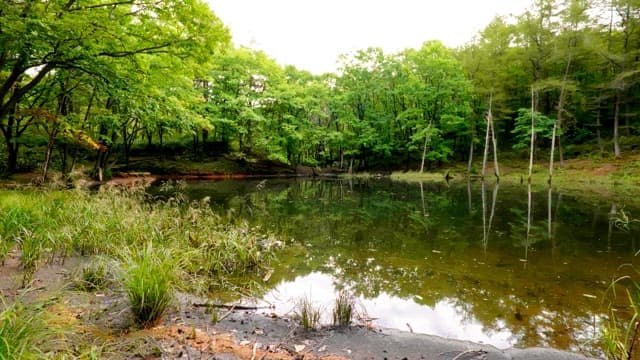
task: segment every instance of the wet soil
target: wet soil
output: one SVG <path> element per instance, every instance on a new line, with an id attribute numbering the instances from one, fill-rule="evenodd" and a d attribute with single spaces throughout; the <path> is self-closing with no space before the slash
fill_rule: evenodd
<path id="1" fill-rule="evenodd" d="M 21 271 L 18 265 L 18 255 L 14 250 L 0 269 L 0 290 L 8 303 L 20 295 L 27 302 L 44 303 L 52 323 L 71 329 L 66 348 L 96 346 L 102 350 L 102 358 L 117 359 L 388 359 L 478 360 L 483 359 L 587 359 L 582 355 L 547 349 L 516 349 L 502 350 L 486 345 L 394 330 L 357 326 L 345 328 L 325 327 L 315 330 L 305 330 L 293 319 L 276 315 L 268 309 L 236 310 L 232 304 L 228 307 L 205 307 L 209 300 L 182 293 L 176 295 L 173 307 L 167 312 L 159 324 L 149 329 L 138 329 L 134 324 L 125 294 L 116 287 L 92 293 L 78 291 L 73 288 L 73 274 L 88 260 L 84 258 L 67 259 L 65 263 L 43 264 L 34 275 L 27 292 L 21 288 Z"/>

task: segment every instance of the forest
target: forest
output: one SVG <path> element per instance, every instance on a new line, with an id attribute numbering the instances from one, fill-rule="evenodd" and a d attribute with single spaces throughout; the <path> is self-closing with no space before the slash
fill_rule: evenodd
<path id="1" fill-rule="evenodd" d="M 421 47 L 388 54 L 376 46 L 340 56 L 338 72 L 318 75 L 290 66 L 281 66 L 263 52 L 232 45 L 229 28 L 201 1 L 81 1 L 69 0 L 33 1 L 5 0 L 0 5 L 0 174 L 37 171 L 45 181 L 51 169 L 68 175 L 82 163 L 93 176 L 103 175 L 116 163 L 128 165 L 132 154 L 144 153 L 160 160 L 172 156 L 196 161 L 232 153 L 235 158 L 256 157 L 295 166 L 302 165 L 359 170 L 427 168 L 468 161 L 470 171 L 477 171 L 473 163 L 491 139 L 501 157 L 526 163 L 531 148 L 537 162 L 556 159 L 561 167 L 565 158 L 615 159 L 632 150 L 639 127 L 640 0 L 533 0 L 525 13 L 495 18 L 464 46 L 450 49 L 437 40 L 426 40 Z"/>

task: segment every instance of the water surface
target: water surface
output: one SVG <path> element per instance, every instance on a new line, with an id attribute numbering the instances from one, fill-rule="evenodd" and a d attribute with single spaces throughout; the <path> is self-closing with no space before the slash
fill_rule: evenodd
<path id="1" fill-rule="evenodd" d="M 436 183 L 410 184 L 385 180 L 332 180 L 271 179 L 245 181 L 229 180 L 191 183 L 187 191 L 192 199 L 210 196 L 213 206 L 279 235 L 288 244 L 275 263 L 273 276 L 268 282 L 264 300 L 276 305 L 279 312 L 287 313 L 301 296 L 311 297 L 329 315 L 336 291 L 347 289 L 357 296 L 362 318 L 373 319 L 374 325 L 492 344 L 500 348 L 540 346 L 597 353 L 596 339 L 605 313 L 602 297 L 612 279 L 621 274 L 620 265 L 635 262 L 637 232 L 619 230 L 611 219 L 621 208 L 627 213 L 640 215 L 636 209 L 604 197 L 572 196 L 552 190 L 528 192 L 527 186 L 511 186 L 475 183 Z"/>

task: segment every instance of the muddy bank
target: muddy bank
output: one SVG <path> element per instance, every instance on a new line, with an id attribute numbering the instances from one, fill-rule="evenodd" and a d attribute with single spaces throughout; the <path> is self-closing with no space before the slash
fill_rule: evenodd
<path id="1" fill-rule="evenodd" d="M 537 359 L 559 360 L 564 359 L 588 359 L 582 355 L 541 348 L 499 350 L 494 347 L 470 342 L 446 339 L 434 336 L 406 332 L 390 329 L 369 329 L 363 326 L 353 326 L 347 329 L 331 328 L 315 331 L 306 331 L 298 326 L 290 319 L 271 316 L 267 314 L 242 311 L 235 313 L 216 325 L 216 330 L 235 334 L 236 341 L 250 344 L 259 344 L 263 347 L 275 344 L 288 344 L 285 348 L 290 350 L 301 349 L 300 353 L 317 357 L 329 356 L 350 359 L 435 359 L 439 360 L 466 359 L 518 359 L 522 360 Z"/>
<path id="2" fill-rule="evenodd" d="M 126 296 L 117 286 L 106 290 L 92 293 L 77 291 L 73 286 L 73 275 L 87 259 L 75 258 L 60 264 L 41 266 L 34 275 L 30 302 L 43 302 L 51 317 L 71 328 L 75 334 L 67 340 L 70 346 L 80 346 L 84 342 L 100 345 L 104 350 L 101 358 L 110 359 L 378 359 L 431 359 L 435 360 L 504 359 L 524 360 L 545 359 L 551 360 L 588 359 L 582 355 L 548 349 L 518 349 L 500 350 L 492 346 L 394 330 L 357 326 L 346 328 L 325 327 L 319 330 L 306 331 L 293 319 L 273 314 L 270 309 L 240 310 L 230 307 L 207 307 L 211 300 L 180 293 L 176 295 L 173 306 L 164 316 L 161 323 L 150 329 L 142 330 L 135 327 Z M 18 293 L 21 272 L 17 265 L 17 253 L 13 252 L 0 273 L 0 285 L 3 295 L 10 299 Z"/>

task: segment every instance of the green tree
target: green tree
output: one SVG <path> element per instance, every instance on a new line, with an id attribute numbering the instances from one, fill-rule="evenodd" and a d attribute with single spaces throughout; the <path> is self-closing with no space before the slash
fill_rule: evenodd
<path id="1" fill-rule="evenodd" d="M 0 129 L 4 137 L 8 153 L 8 170 L 15 171 L 19 146 L 17 139 L 31 122 L 21 119 L 23 100 L 48 76 L 60 69 L 74 69 L 93 76 L 98 81 L 113 83 L 118 80 L 114 64 L 135 60 L 139 55 L 170 54 L 177 58 L 188 56 L 205 60 L 211 53 L 226 45 L 229 39 L 228 32 L 205 4 L 197 0 L 185 1 L 128 1 L 118 2 L 54 0 L 50 1 L 4 2 L 0 3 Z"/>

